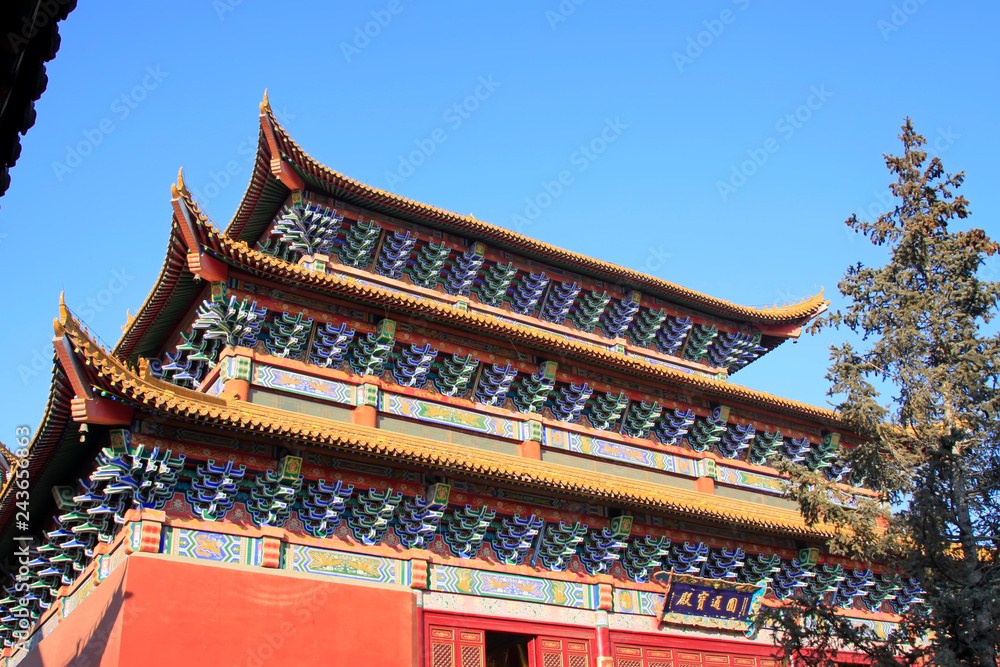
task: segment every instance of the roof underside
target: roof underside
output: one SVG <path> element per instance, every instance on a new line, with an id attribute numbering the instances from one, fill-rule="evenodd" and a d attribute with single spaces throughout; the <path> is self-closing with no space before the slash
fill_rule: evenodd
<path id="1" fill-rule="evenodd" d="M 4 37 L 4 48 L 0 50 L 0 157 L 0 196 L 6 191 L 10 182 L 9 169 L 14 166 L 21 153 L 20 135 L 24 135 L 34 124 L 36 116 L 34 105 L 47 87 L 46 62 L 54 58 L 61 42 L 57 25 L 76 7 L 76 0 L 65 0 L 46 2 L 39 0 L 8 0 L 0 4 L 0 25 L 10 29 Z"/>

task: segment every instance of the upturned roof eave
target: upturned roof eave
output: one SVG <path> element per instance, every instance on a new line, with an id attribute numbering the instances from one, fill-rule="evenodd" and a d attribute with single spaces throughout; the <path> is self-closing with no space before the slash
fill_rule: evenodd
<path id="1" fill-rule="evenodd" d="M 465 236 L 582 274 L 643 290 L 652 295 L 691 309 L 760 328 L 769 328 L 768 335 L 795 337 L 798 330 L 823 312 L 829 305 L 822 291 L 795 304 L 759 308 L 744 306 L 704 294 L 661 279 L 548 244 L 496 225 L 387 192 L 352 179 L 321 164 L 302 149 L 275 118 L 265 95 L 261 108 L 257 154 L 249 187 L 225 233 L 233 238 L 253 244 L 264 231 L 281 204 L 265 212 L 258 210 L 262 196 L 274 200 L 278 192 L 288 193 L 292 190 L 287 183 L 289 166 L 295 173 L 294 177 L 303 180 L 325 194 L 353 205 Z"/>
<path id="2" fill-rule="evenodd" d="M 393 291 L 331 274 L 319 273 L 260 252 L 214 228 L 181 181 L 173 188 L 175 209 L 181 204 L 191 215 L 185 228 L 175 212 L 171 234 L 172 263 L 170 253 L 156 285 L 137 316 L 127 326 L 121 342 L 113 349 L 115 356 L 134 364 L 140 356 L 150 356 L 163 345 L 165 338 L 176 326 L 164 314 L 190 311 L 202 289 L 181 257 L 185 251 L 203 253 L 250 274 L 313 291 L 381 305 L 403 313 L 431 318 L 449 325 L 489 335 L 501 335 L 552 353 L 572 355 L 580 360 L 644 377 L 650 382 L 665 382 L 690 388 L 711 395 L 721 402 L 730 401 L 789 414 L 838 428 L 843 427 L 839 415 L 830 410 L 754 390 L 732 383 L 681 372 L 617 352 L 548 334 L 543 331 L 425 299 L 405 296 Z M 178 284 L 185 289 L 183 294 L 178 294 Z"/>
<path id="3" fill-rule="evenodd" d="M 103 349 L 65 308 L 56 322 L 56 339 L 66 337 L 89 382 L 107 396 L 146 412 L 267 437 L 277 437 L 306 445 L 326 447 L 403 464 L 412 465 L 541 490 L 683 517 L 711 524 L 737 525 L 761 533 L 820 540 L 831 536 L 828 526 L 807 526 L 799 513 L 650 483 L 617 478 L 598 473 L 495 453 L 486 454 L 471 448 L 428 440 L 274 409 L 230 399 L 212 397 L 139 374 Z M 22 464 L 42 473 L 53 452 L 46 458 L 45 441 L 63 443 L 72 420 L 65 409 L 58 423 L 47 415 Z M 9 527 L 14 485 L 9 482 L 0 493 L 0 535 Z M 69 406 L 68 389 L 64 382 L 59 396 L 54 393 L 50 405 Z M 61 362 L 54 362 L 57 373 Z"/>

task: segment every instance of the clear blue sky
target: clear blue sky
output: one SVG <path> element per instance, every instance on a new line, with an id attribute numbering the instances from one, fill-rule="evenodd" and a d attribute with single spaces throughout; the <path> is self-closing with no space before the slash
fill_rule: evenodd
<path id="1" fill-rule="evenodd" d="M 319 161 L 350 176 L 412 198 L 505 226 L 532 212 L 525 234 L 743 304 L 768 304 L 802 298 L 824 288 L 837 306 L 836 284 L 850 262 L 882 263 L 878 252 L 844 232 L 843 221 L 852 213 L 885 210 L 889 177 L 880 154 L 898 151 L 898 127 L 908 114 L 937 147 L 949 171 L 965 170 L 973 224 L 999 237 L 996 115 L 1000 61 L 995 33 L 1000 11 L 995 3 L 878 0 L 820 3 L 715 0 L 701 3 L 502 2 L 477 3 L 368 0 L 349 3 L 216 0 L 145 3 L 106 0 L 82 3 L 60 27 L 62 43 L 8 192 L 0 201 L 0 254 L 7 324 L 0 331 L 5 400 L 0 405 L 0 439 L 9 444 L 18 424 L 37 426 L 47 397 L 58 292 L 110 346 L 119 339 L 127 308 L 136 313 L 163 263 L 171 214 L 169 187 L 180 168 L 220 227 L 229 221 L 246 187 L 263 90 L 295 139 Z M 841 337 L 833 332 L 784 346 L 736 375 L 734 382 L 814 404 L 825 405 L 827 346 Z M 566 169 L 573 179 L 551 201 L 538 195 Z M 579 152 L 603 133 L 614 139 L 601 154 Z M 533 211 L 529 199 L 548 205 Z"/>

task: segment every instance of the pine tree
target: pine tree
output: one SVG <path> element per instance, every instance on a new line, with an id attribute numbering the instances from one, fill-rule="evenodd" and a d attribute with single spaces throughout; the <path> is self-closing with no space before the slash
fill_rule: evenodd
<path id="1" fill-rule="evenodd" d="M 1000 641 L 1000 398 L 998 391 L 1000 337 L 988 329 L 1000 302 L 1000 283 L 980 279 L 979 270 L 1000 248 L 981 230 L 955 231 L 948 226 L 969 216 L 967 199 L 954 193 L 962 185 L 965 173 L 946 174 L 938 157 L 928 159 L 924 141 L 908 118 L 902 128 L 903 155 L 884 157 L 896 180 L 891 186 L 897 207 L 871 223 L 852 216 L 845 224 L 888 252 L 888 262 L 883 267 L 850 266 L 839 286 L 847 305 L 815 325 L 848 329 L 861 341 L 831 346 L 830 389 L 846 427 L 864 439 L 858 447 L 840 452 L 853 465 L 853 485 L 863 484 L 873 495 L 847 492 L 822 476 L 796 465 L 778 464 L 790 477 L 789 496 L 798 500 L 808 523 L 835 526 L 837 535 L 829 544 L 831 551 L 918 579 L 924 600 L 905 611 L 898 630 L 883 641 L 834 612 L 827 595 L 802 593 L 790 605 L 764 613 L 775 628 L 775 641 L 801 665 L 833 665 L 836 649 L 863 652 L 877 665 L 915 664 L 996 666 Z"/>

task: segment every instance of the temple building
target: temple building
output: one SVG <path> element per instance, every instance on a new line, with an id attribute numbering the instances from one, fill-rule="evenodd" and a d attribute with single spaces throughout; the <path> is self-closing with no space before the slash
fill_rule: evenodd
<path id="1" fill-rule="evenodd" d="M 824 592 L 855 621 L 884 634 L 919 593 L 911 580 L 824 552 L 828 528 L 806 524 L 769 463 L 786 456 L 849 486 L 852 474 L 838 454 L 858 441 L 834 412 L 739 386 L 730 377 L 800 332 L 829 305 L 821 294 L 792 305 L 747 308 L 359 183 L 314 161 L 280 127 L 264 98 L 254 170 L 245 196 L 225 232 L 212 225 L 180 178 L 172 190 L 168 248 L 159 279 L 113 349 L 104 349 L 62 303 L 55 321 L 53 382 L 44 416 L 24 456 L 10 462 L 0 497 L 0 554 L 8 567 L 0 609 L 1 666 L 338 665 L 448 667 L 688 667 L 716 665 L 775 667 L 783 663 L 755 618 L 762 605 L 780 605 L 802 587 Z"/>

